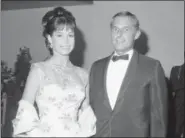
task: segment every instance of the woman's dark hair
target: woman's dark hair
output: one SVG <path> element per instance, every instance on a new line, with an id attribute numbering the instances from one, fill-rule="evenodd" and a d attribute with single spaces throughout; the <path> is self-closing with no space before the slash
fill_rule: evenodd
<path id="1" fill-rule="evenodd" d="M 73 29 L 76 27 L 75 17 L 73 16 L 71 12 L 68 11 L 62 7 L 57 7 L 53 9 L 54 10 L 49 11 L 43 16 L 42 20 L 42 24 L 44 29 L 43 32 L 43 36 L 46 37 L 46 35 L 52 35 L 53 31 L 55 31 L 58 27 L 58 26 L 62 25 L 66 25 Z"/>
<path id="2" fill-rule="evenodd" d="M 42 19 L 43 31 L 43 35 L 45 38 L 46 45 L 49 49 L 51 54 L 51 49 L 47 46 L 49 45 L 47 39 L 46 35 L 52 35 L 55 30 L 57 30 L 58 27 L 62 25 L 63 25 L 63 27 L 67 26 L 68 27 L 71 29 L 75 29 L 76 25 L 75 17 L 73 16 L 71 12 L 68 11 L 62 7 L 57 7 L 53 9 L 54 10 L 49 11 L 44 15 Z"/>

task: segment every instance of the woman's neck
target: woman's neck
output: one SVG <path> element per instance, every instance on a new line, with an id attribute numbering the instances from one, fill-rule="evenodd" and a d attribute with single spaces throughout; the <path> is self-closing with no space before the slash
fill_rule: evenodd
<path id="1" fill-rule="evenodd" d="M 53 55 L 50 59 L 50 63 L 57 66 L 64 67 L 70 67 L 71 63 L 69 59 L 69 56 L 63 56 Z"/>

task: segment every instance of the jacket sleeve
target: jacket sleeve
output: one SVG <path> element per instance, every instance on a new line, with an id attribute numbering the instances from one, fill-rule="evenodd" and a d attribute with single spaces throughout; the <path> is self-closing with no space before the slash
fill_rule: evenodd
<path id="1" fill-rule="evenodd" d="M 151 108 L 150 121 L 150 137 L 166 137 L 167 131 L 167 122 L 168 104 L 168 95 L 167 86 L 163 69 L 160 63 L 161 62 L 157 62 L 154 73 L 151 83 L 150 96 L 151 101 L 150 104 Z"/>

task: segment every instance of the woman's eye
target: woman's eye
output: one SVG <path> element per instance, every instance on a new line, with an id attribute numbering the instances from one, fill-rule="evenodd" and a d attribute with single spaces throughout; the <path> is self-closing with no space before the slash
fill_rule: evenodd
<path id="1" fill-rule="evenodd" d="M 57 37 L 61 37 L 63 35 L 57 35 Z"/>
<path id="2" fill-rule="evenodd" d="M 74 37 L 74 35 L 72 34 L 70 35 L 68 36 L 70 37 Z"/>

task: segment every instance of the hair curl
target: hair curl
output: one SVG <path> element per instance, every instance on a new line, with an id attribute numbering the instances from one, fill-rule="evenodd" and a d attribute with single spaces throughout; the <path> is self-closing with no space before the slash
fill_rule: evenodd
<path id="1" fill-rule="evenodd" d="M 75 18 L 72 14 L 72 13 L 68 11 L 62 7 L 57 7 L 53 9 L 54 10 L 49 11 L 43 16 L 42 21 L 42 25 L 44 30 L 43 31 L 43 36 L 46 37 L 46 35 L 52 35 L 53 32 L 61 25 L 66 25 L 70 27 L 72 29 L 74 29 L 76 27 L 76 23 Z"/>

